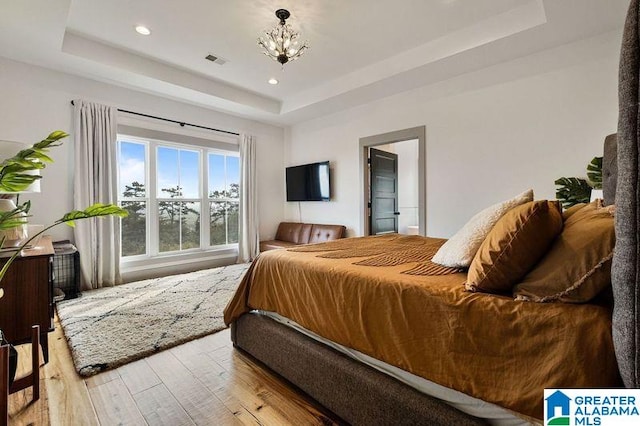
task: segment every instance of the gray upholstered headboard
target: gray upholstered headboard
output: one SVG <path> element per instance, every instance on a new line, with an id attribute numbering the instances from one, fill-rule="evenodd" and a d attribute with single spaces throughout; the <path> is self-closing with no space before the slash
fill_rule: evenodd
<path id="1" fill-rule="evenodd" d="M 640 385 L 640 345 L 638 340 L 640 335 L 640 271 L 639 254 L 640 250 L 639 225 L 640 199 L 638 187 L 640 143 L 639 126 L 640 113 L 639 108 L 640 66 L 640 33 L 639 28 L 640 0 L 631 0 L 623 35 L 619 75 L 619 111 L 617 141 L 617 179 L 615 199 L 616 203 L 615 221 L 616 241 L 612 267 L 612 284 L 614 296 L 614 304 L 612 320 L 613 339 L 620 373 L 626 387 L 637 389 Z"/>
<path id="2" fill-rule="evenodd" d="M 617 165 L 617 134 L 611 134 L 606 137 L 604 143 L 604 150 L 602 171 L 603 179 L 603 183 L 604 205 L 611 205 L 615 204 L 615 196 L 618 170 Z"/>

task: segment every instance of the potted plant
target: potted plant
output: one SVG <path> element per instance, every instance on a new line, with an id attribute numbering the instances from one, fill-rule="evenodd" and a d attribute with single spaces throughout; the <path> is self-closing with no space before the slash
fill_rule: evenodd
<path id="1" fill-rule="evenodd" d="M 593 200 L 597 198 L 603 198 L 603 177 L 602 173 L 603 157 L 594 157 L 591 161 L 587 167 L 587 180 L 592 189 L 590 199 Z"/>
<path id="2" fill-rule="evenodd" d="M 594 157 L 587 167 L 587 179 L 574 177 L 562 177 L 553 182 L 559 187 L 556 191 L 556 197 L 565 209 L 577 204 L 583 203 L 587 203 L 594 197 L 601 198 L 602 194 L 602 165 L 603 157 Z"/>
<path id="3" fill-rule="evenodd" d="M 62 145 L 60 141 L 69 135 L 62 131 L 54 131 L 48 137 L 28 148 L 21 150 L 14 156 L 0 161 L 0 192 L 17 193 L 23 191 L 42 176 L 32 172 L 45 168 L 47 164 L 54 162 L 47 154 L 50 148 Z M 29 236 L 18 244 L 13 253 L 0 270 L 0 299 L 3 295 L 2 281 L 11 264 L 20 254 L 21 250 L 28 246 L 30 242 L 48 230 L 61 224 L 66 224 L 73 227 L 76 220 L 115 215 L 121 217 L 127 217 L 127 212 L 118 206 L 111 204 L 102 204 L 98 203 L 81 210 L 75 210 L 67 213 L 39 232 Z M 0 230 L 4 231 L 23 226 L 27 223 L 31 206 L 30 201 L 25 201 L 8 211 L 0 212 Z M 15 375 L 15 362 L 11 361 L 10 378 L 11 383 Z M 0 247 L 2 247 L 5 236 L 0 237 Z M 16 355 L 13 349 L 12 356 Z"/>

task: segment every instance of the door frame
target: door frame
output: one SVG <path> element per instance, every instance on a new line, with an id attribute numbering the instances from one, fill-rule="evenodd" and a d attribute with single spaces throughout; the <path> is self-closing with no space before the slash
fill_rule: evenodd
<path id="1" fill-rule="evenodd" d="M 418 218 L 419 234 L 425 236 L 426 230 L 426 125 L 365 137 L 359 139 L 360 161 L 360 189 L 361 193 L 360 208 L 360 234 L 365 236 L 370 235 L 369 228 L 369 217 L 368 212 L 369 190 L 367 185 L 369 177 L 369 170 L 367 161 L 369 157 L 369 148 L 386 144 L 405 141 L 414 139 L 418 139 Z"/>

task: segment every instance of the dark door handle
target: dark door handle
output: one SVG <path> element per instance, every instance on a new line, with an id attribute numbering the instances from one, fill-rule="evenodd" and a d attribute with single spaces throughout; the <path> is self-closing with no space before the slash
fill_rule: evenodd
<path id="1" fill-rule="evenodd" d="M 396 215 L 400 215 L 400 212 L 395 212 L 392 214 Z"/>

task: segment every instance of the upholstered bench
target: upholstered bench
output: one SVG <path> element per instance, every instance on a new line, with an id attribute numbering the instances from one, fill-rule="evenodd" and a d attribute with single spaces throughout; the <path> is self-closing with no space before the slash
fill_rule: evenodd
<path id="1" fill-rule="evenodd" d="M 280 248 L 285 248 L 303 244 L 318 243 L 343 238 L 347 227 L 340 225 L 308 224 L 303 223 L 281 222 L 279 226 L 274 240 L 264 241 L 260 241 L 260 252 Z"/>

